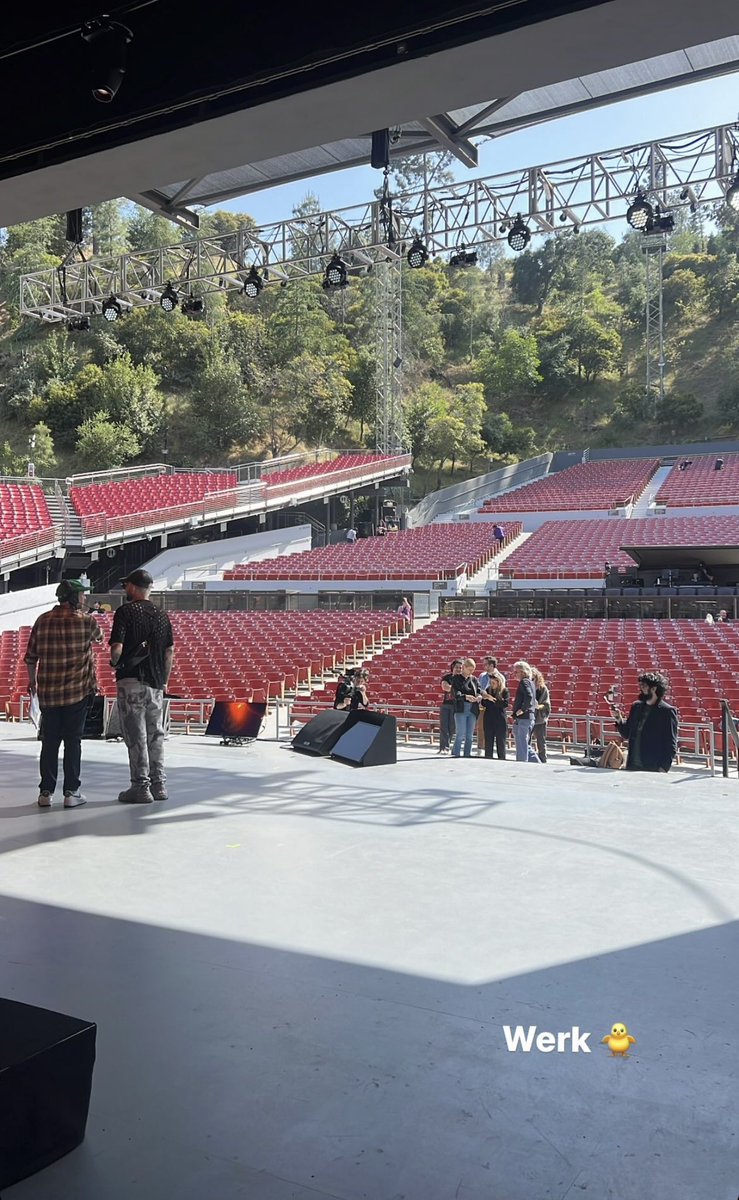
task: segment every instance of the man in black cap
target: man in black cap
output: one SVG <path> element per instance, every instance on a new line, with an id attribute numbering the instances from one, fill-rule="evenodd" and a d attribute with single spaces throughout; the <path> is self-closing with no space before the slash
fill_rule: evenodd
<path id="1" fill-rule="evenodd" d="M 116 670 L 118 710 L 122 735 L 128 750 L 131 785 L 117 797 L 121 803 L 149 803 L 168 799 L 164 768 L 164 694 L 173 664 L 173 636 L 169 617 L 148 599 L 154 581 L 145 569 L 136 569 L 120 582 L 126 589 L 127 601 L 116 610 L 110 638 L 111 664 Z"/>
<path id="2" fill-rule="evenodd" d="M 86 587 L 80 580 L 70 579 L 61 582 L 55 591 L 59 604 L 38 617 L 31 632 L 24 660 L 28 669 L 29 693 L 37 696 L 41 715 L 40 788 L 37 805 L 43 809 L 50 808 L 57 781 L 59 747 L 64 742 L 63 769 L 64 808 L 75 808 L 87 802 L 80 791 L 81 739 L 91 699 L 98 692 L 92 644 L 102 642 L 103 634 L 94 618 L 83 611 L 82 600 Z"/>

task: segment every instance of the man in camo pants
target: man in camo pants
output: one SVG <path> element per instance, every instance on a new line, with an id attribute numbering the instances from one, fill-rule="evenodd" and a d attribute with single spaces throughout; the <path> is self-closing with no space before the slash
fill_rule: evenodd
<path id="1" fill-rule="evenodd" d="M 117 669 L 117 702 L 122 736 L 128 750 L 131 785 L 117 797 L 121 803 L 148 803 L 168 800 L 164 762 L 164 694 L 173 665 L 173 636 L 168 615 L 151 603 L 149 596 L 153 581 L 147 570 L 137 569 L 122 580 L 129 601 L 116 610 L 110 639 L 111 665 Z"/>

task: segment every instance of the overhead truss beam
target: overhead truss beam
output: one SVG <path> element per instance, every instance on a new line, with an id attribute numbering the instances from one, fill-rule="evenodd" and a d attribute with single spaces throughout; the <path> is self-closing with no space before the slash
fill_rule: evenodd
<path id="1" fill-rule="evenodd" d="M 459 133 L 459 129 L 447 114 L 440 114 L 433 117 L 423 119 L 419 122 L 426 131 L 446 150 L 450 152 L 467 167 L 474 168 L 478 167 L 478 150 L 469 140 Z"/>
<path id="2" fill-rule="evenodd" d="M 580 227 L 623 218 L 638 186 L 663 208 L 722 202 L 734 176 L 739 155 L 739 129 L 733 125 L 716 127 L 681 136 L 394 197 L 388 207 L 382 200 L 302 218 L 295 218 L 254 229 L 246 226 L 231 234 L 183 241 L 162 249 L 67 264 L 63 269 L 48 269 L 21 276 L 20 311 L 51 322 L 99 311 L 100 302 L 113 293 L 130 308 L 157 303 L 165 284 L 172 282 L 179 290 L 201 292 L 240 287 L 251 266 L 268 270 L 270 279 L 285 281 L 319 275 L 334 252 L 355 268 L 402 257 L 415 236 L 422 235 L 431 254 L 453 252 L 463 243 L 469 248 L 504 239 L 510 222 L 518 214 L 530 219 L 533 233 L 565 229 L 567 221 Z"/>

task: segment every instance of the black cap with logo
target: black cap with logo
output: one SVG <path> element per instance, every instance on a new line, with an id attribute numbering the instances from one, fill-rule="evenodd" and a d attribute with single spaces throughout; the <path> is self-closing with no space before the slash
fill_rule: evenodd
<path id="1" fill-rule="evenodd" d="M 143 590 L 150 589 L 153 585 L 153 578 L 145 569 L 141 568 L 132 571 L 124 578 L 119 581 L 123 587 L 128 583 Z"/>

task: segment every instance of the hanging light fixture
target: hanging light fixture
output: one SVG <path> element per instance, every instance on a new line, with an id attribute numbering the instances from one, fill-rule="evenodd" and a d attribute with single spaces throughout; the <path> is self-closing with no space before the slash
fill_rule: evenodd
<path id="1" fill-rule="evenodd" d="M 103 303 L 102 310 L 102 315 L 105 320 L 109 322 L 117 321 L 122 315 L 122 308 L 116 296 L 113 294 Z"/>
<path id="2" fill-rule="evenodd" d="M 654 210 L 642 191 L 639 189 L 634 200 L 628 209 L 626 215 L 627 223 L 635 230 L 639 232 L 644 232 L 649 228 L 654 218 Z"/>
<path id="3" fill-rule="evenodd" d="M 530 240 L 531 235 L 528 227 L 519 214 L 513 223 L 508 234 L 507 240 L 510 248 L 516 252 L 520 252 L 524 250 Z"/>
<path id="4" fill-rule="evenodd" d="M 254 265 L 251 269 L 244 282 L 242 290 L 243 294 L 250 299 L 256 299 L 260 294 L 264 285 L 264 281 Z"/>
<path id="5" fill-rule="evenodd" d="M 342 288 L 347 286 L 347 269 L 345 264 L 338 254 L 334 254 L 332 258 L 325 269 L 323 285 L 325 289 Z"/>
<path id="6" fill-rule="evenodd" d="M 166 286 L 160 297 L 160 305 L 163 310 L 168 313 L 174 311 L 177 307 L 179 302 L 177 292 L 170 281 Z"/>
<path id="7" fill-rule="evenodd" d="M 417 236 L 411 246 L 407 254 L 407 261 L 410 268 L 417 269 L 422 268 L 426 263 L 428 259 L 428 251 L 423 241 Z"/>
<path id="8" fill-rule="evenodd" d="M 99 103 L 110 103 L 115 97 L 122 83 L 126 70 L 127 45 L 134 39 L 131 30 L 119 22 L 113 21 L 107 14 L 84 23 L 80 31 L 82 38 L 89 47 L 91 91 L 93 96 Z"/>

